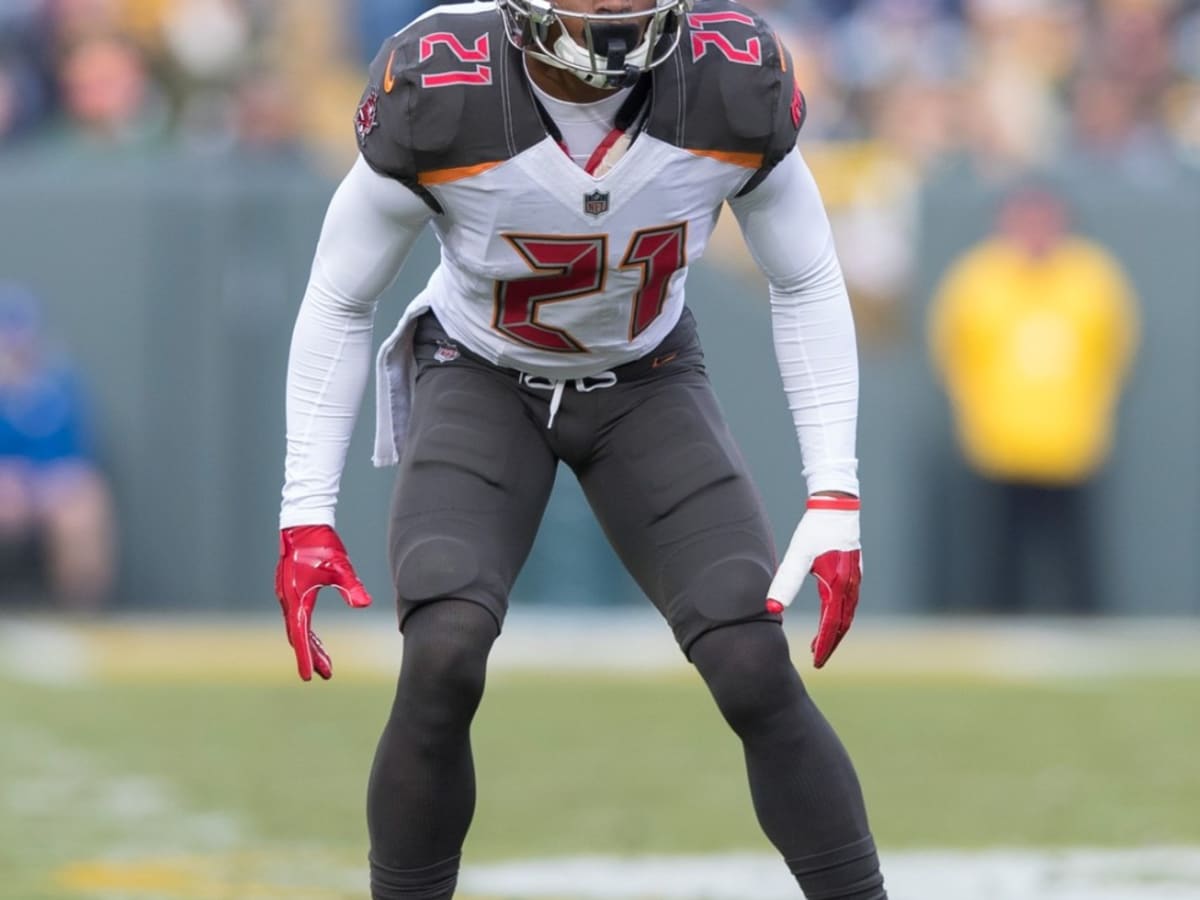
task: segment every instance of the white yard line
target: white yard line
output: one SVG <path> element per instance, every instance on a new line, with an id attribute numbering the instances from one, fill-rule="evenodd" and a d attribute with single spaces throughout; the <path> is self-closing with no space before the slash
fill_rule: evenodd
<path id="1" fill-rule="evenodd" d="M 1197 900 L 1200 896 L 1200 848 L 1162 848 L 1134 850 L 996 851 L 975 853 L 951 851 L 883 853 L 890 900 Z M 724 900 L 797 900 L 798 890 L 777 857 L 750 853 L 688 857 L 621 858 L 596 856 L 465 866 L 457 894 L 465 900 Z M 366 895 L 366 866 L 308 849 L 258 848 L 251 845 L 242 849 L 183 857 L 132 857 L 75 864 L 63 872 L 59 882 L 87 898 L 130 900 L 210 900 L 214 896 L 317 900 Z"/>
<path id="2" fill-rule="evenodd" d="M 189 809 L 169 779 L 113 770 L 82 746 L 68 744 L 42 729 L 11 723 L 4 727 L 4 747 L 0 754 L 4 770 L 0 778 L 0 815 L 22 825 L 21 834 L 31 840 L 54 840 L 58 846 L 84 854 L 104 845 L 113 857 L 144 857 L 164 854 L 224 851 L 239 847 L 246 839 L 245 830 L 235 817 L 220 811 L 198 811 Z"/>
<path id="3" fill-rule="evenodd" d="M 884 853 L 890 900 L 1197 900 L 1200 896 L 1200 848 L 1153 848 L 1140 850 L 1075 850 L 1059 852 L 1006 851 Z M 459 884 L 462 890 L 482 898 L 571 898 L 575 900 L 796 900 L 797 887 L 776 857 L 747 855 L 615 859 L 597 856 L 467 867 Z"/>
<path id="4" fill-rule="evenodd" d="M 86 632 L 50 621 L 10 618 L 0 620 L 0 674 L 25 682 L 51 685 L 80 683 L 86 679 L 93 667 L 89 649 L 89 636 Z"/>

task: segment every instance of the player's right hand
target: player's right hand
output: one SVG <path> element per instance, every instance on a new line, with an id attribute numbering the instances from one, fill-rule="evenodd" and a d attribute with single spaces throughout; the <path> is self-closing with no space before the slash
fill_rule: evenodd
<path id="1" fill-rule="evenodd" d="M 359 608 L 370 605 L 371 598 L 355 573 L 342 542 L 332 527 L 324 525 L 285 527 L 280 534 L 280 557 L 276 568 L 275 591 L 281 605 L 288 639 L 295 653 L 300 678 L 310 682 L 314 668 L 324 680 L 332 676 L 331 660 L 311 627 L 311 617 L 320 588 L 326 586 L 338 588 L 348 606 Z"/>

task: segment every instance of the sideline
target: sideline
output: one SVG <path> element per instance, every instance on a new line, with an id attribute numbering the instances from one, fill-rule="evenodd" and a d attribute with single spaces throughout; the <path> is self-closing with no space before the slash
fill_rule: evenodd
<path id="1" fill-rule="evenodd" d="M 872 678 L 947 678 L 1010 682 L 1102 676 L 1200 675 L 1200 619 L 994 620 L 868 619 L 857 624 L 829 667 L 815 673 L 805 652 L 811 635 L 805 611 L 793 610 L 786 625 L 799 668 L 806 677 L 833 681 Z M 115 617 L 82 624 L 56 617 L 0 617 L 0 676 L 31 683 L 76 684 L 88 680 L 134 681 L 151 677 L 158 680 L 282 683 L 294 680 L 294 664 L 278 620 L 156 617 Z M 654 614 L 637 611 L 516 611 L 511 614 L 490 662 L 492 673 L 560 671 L 603 672 L 618 675 L 679 675 L 689 668 L 662 622 Z M 404 645 L 389 615 L 374 612 L 353 622 L 329 603 L 328 625 L 317 624 L 323 641 L 333 654 L 337 678 L 376 682 L 393 680 Z M 220 647 L 222 667 L 213 671 L 212 648 Z"/>

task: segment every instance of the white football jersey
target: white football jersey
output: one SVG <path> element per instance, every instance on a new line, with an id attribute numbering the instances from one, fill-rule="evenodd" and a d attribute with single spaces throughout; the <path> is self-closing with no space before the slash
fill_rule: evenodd
<path id="1" fill-rule="evenodd" d="M 500 13 L 492 3 L 437 7 L 386 42 L 373 65 L 357 120 L 362 156 L 376 171 L 400 180 L 422 196 L 436 214 L 431 221 L 442 247 L 441 261 L 411 312 L 432 308 L 449 335 L 494 364 L 548 377 L 575 378 L 603 371 L 650 352 L 679 320 L 688 263 L 702 255 L 723 202 L 793 149 L 804 111 L 786 54 L 770 29 L 748 9 L 724 0 L 703 0 L 685 18 L 679 49 L 669 61 L 644 76 L 618 112 L 608 155 L 584 169 L 572 161 L 529 82 L 521 53 L 508 43 Z"/>
<path id="2" fill-rule="evenodd" d="M 449 334 L 493 363 L 537 374 L 572 378 L 599 372 L 642 356 L 658 344 L 677 322 L 682 310 L 687 263 L 703 254 L 723 199 L 745 182 L 750 173 L 737 165 L 694 154 L 643 134 L 605 176 L 596 179 L 574 163 L 550 137 L 483 173 L 437 187 L 435 194 L 447 213 L 431 220 L 442 245 L 441 261 L 417 303 L 430 305 Z"/>

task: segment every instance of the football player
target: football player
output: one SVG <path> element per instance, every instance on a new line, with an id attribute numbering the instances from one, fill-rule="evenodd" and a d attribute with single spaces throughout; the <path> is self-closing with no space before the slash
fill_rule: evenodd
<path id="1" fill-rule="evenodd" d="M 857 777 L 844 748 L 809 696 L 790 659 L 780 617 L 810 570 L 818 581 L 821 610 L 812 650 L 816 667 L 824 665 L 852 623 L 861 575 L 855 440 L 858 379 L 854 327 L 827 219 L 813 179 L 795 145 L 806 111 L 786 50 L 759 16 L 729 0 L 499 0 L 438 6 L 384 42 L 354 120 L 361 155 L 331 200 L 293 336 L 287 381 L 287 454 L 276 587 L 301 678 L 331 677 L 331 661 L 309 625 L 319 588 L 333 585 L 353 607 L 370 603 L 334 530 L 334 511 L 345 454 L 370 366 L 376 298 L 394 279 L 422 228 L 434 228 L 442 259 L 377 355 L 376 465 L 399 464 L 389 531 L 389 551 L 404 650 L 396 697 L 371 770 L 368 803 L 373 898 L 451 898 L 476 797 L 469 728 L 482 695 L 488 654 L 505 618 L 508 594 L 533 542 L 560 460 L 572 469 L 614 548 L 665 619 L 743 745 L 754 807 L 763 829 L 809 899 L 878 900 L 886 895 Z M 726 202 L 769 283 L 775 350 L 805 464 L 808 506 L 778 565 L 764 508 L 715 401 L 683 287 L 690 263 L 699 258 Z"/>

